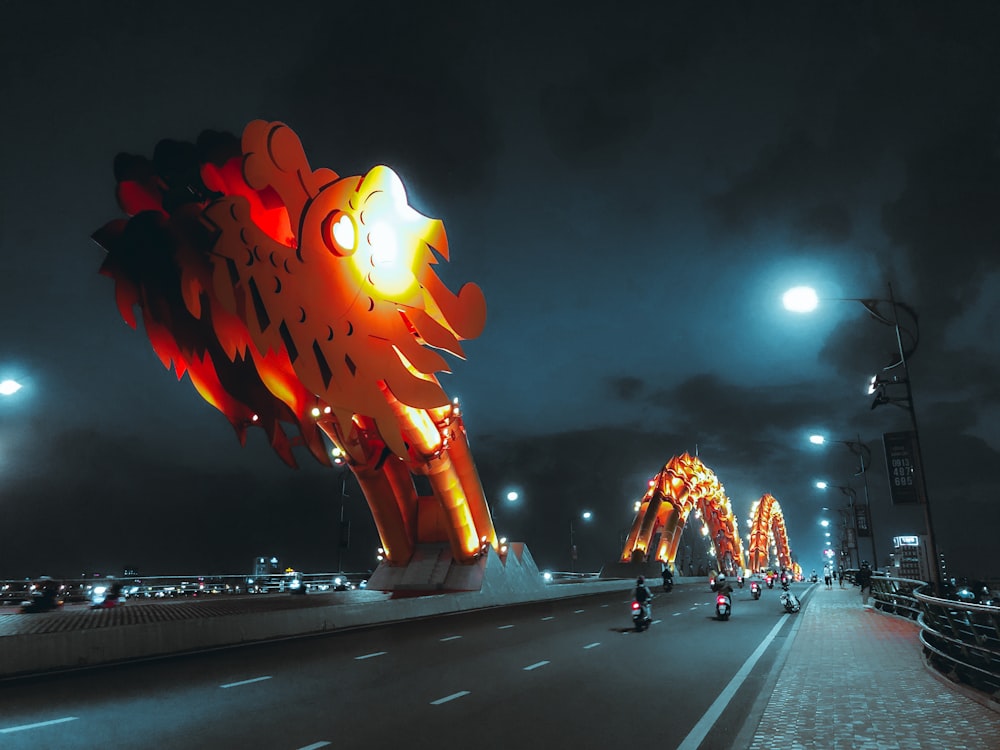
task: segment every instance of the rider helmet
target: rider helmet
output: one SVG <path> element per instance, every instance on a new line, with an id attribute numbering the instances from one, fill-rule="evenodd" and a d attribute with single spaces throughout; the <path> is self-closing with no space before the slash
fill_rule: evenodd
<path id="1" fill-rule="evenodd" d="M 644 576 L 640 575 L 637 579 L 637 584 L 640 585 L 644 584 L 645 580 Z"/>
<path id="2" fill-rule="evenodd" d="M 722 583 L 726 581 L 726 578 L 724 574 L 720 574 L 717 578 L 717 582 Z"/>

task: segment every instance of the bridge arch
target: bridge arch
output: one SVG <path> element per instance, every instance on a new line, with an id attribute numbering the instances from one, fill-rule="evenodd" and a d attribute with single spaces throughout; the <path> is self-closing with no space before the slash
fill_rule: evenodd
<path id="1" fill-rule="evenodd" d="M 691 511 L 703 522 L 703 533 L 712 539 L 712 551 L 718 561 L 719 569 L 731 573 L 744 567 L 744 556 L 738 526 L 732 510 L 730 501 L 716 475 L 697 458 L 685 453 L 671 459 L 649 483 L 648 489 L 640 501 L 636 516 L 619 560 L 624 563 L 654 560 L 673 565 L 683 528 Z"/>
<path id="2" fill-rule="evenodd" d="M 773 545 L 778 564 L 781 568 L 791 570 L 793 566 L 787 532 L 780 504 L 771 494 L 766 493 L 752 506 L 750 522 L 751 526 L 749 545 L 749 563 L 752 571 L 759 572 L 768 567 L 771 559 L 769 551 Z"/>

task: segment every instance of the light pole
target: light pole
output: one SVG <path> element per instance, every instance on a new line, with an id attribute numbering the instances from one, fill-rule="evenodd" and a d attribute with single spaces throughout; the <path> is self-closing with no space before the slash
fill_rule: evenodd
<path id="1" fill-rule="evenodd" d="M 922 503 L 928 547 L 928 569 L 931 587 L 936 591 L 940 591 L 940 578 L 939 561 L 925 474 L 923 457 L 907 359 L 913 355 L 919 342 L 918 315 L 912 307 L 895 299 L 891 284 L 888 284 L 889 299 L 867 298 L 839 298 L 845 301 L 860 302 L 875 320 L 894 329 L 898 351 L 899 359 L 883 368 L 883 373 L 890 373 L 889 377 L 874 376 L 868 394 L 876 396 L 870 408 L 886 404 L 893 404 L 905 409 L 910 414 L 916 467 L 905 467 L 905 471 L 916 472 L 915 480 L 919 491 L 918 500 Z M 785 308 L 795 312 L 810 312 L 818 306 L 819 299 L 814 290 L 808 287 L 797 287 L 785 293 L 783 300 Z M 901 307 L 912 320 L 912 329 L 904 329 L 900 324 L 899 313 Z M 892 396 L 887 390 L 894 386 L 904 386 L 904 396 Z M 884 314 L 880 308 L 883 304 L 891 307 L 891 317 Z M 904 332 L 908 340 L 909 348 L 904 345 Z"/>
<path id="2" fill-rule="evenodd" d="M 843 517 L 845 533 L 847 540 L 848 560 L 850 564 L 854 563 L 850 556 L 851 542 L 849 531 L 854 531 L 854 548 L 859 551 L 856 553 L 858 557 L 858 565 L 860 568 L 860 550 L 858 550 L 855 505 L 857 497 L 857 493 L 853 488 L 848 486 L 832 485 L 822 481 L 816 483 L 817 488 L 824 490 L 828 488 L 838 489 L 849 498 L 849 514 L 852 520 L 849 527 L 843 509 L 839 510 Z"/>
<path id="3" fill-rule="evenodd" d="M 569 523 L 570 541 L 571 572 L 575 572 L 575 568 L 577 556 L 577 550 L 575 544 L 574 518 L 572 516 Z M 588 521 L 592 518 L 592 513 L 589 511 L 585 511 L 580 514 L 580 519 Z"/>
<path id="4" fill-rule="evenodd" d="M 346 490 L 346 482 L 350 469 L 346 459 L 346 455 L 342 449 L 335 447 L 332 451 L 334 465 L 340 470 L 341 491 L 337 546 L 337 555 L 338 559 L 337 568 L 337 573 L 343 573 L 343 552 L 345 548 L 349 549 L 350 535 L 350 523 L 345 521 L 345 507 L 347 495 Z"/>
<path id="5" fill-rule="evenodd" d="M 872 454 L 869 446 L 861 442 L 859 434 L 856 441 L 828 440 L 822 435 L 813 435 L 809 437 L 811 444 L 822 445 L 829 442 L 845 445 L 859 460 L 859 468 L 855 475 L 863 478 L 865 497 L 865 513 L 872 549 L 872 568 L 878 570 L 877 549 L 867 474 L 867 470 L 871 464 Z M 855 525 L 856 531 L 860 531 L 857 527 L 857 518 L 855 518 Z"/>
<path id="6" fill-rule="evenodd" d="M 852 564 L 850 554 L 847 515 L 847 511 L 841 508 L 832 509 L 824 506 L 821 510 L 828 511 L 834 510 L 840 514 L 842 523 L 842 529 L 838 564 L 841 571 L 851 568 Z M 825 527 L 829 527 L 829 521 L 824 520 L 820 523 Z"/>

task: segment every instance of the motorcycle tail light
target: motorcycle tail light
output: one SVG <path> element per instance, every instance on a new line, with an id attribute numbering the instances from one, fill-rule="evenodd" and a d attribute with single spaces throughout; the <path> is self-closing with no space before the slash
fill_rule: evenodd
<path id="1" fill-rule="evenodd" d="M 723 604 L 727 601 L 725 597 L 721 595 L 717 597 L 717 603 L 719 604 Z"/>
<path id="2" fill-rule="evenodd" d="M 635 601 L 632 604 L 632 608 L 633 612 L 639 611 L 640 607 L 640 606 L 639 602 Z"/>

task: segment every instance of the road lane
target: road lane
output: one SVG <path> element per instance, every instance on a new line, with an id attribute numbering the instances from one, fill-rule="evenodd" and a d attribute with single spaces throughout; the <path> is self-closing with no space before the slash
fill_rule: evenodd
<path id="1" fill-rule="evenodd" d="M 57 747 L 178 748 L 222 747 L 301 748 L 323 741 L 347 747 L 460 743 L 498 727 L 508 740 L 536 744 L 548 737 L 561 746 L 574 742 L 584 748 L 625 742 L 640 712 L 663 712 L 665 721 L 657 724 L 658 737 L 668 746 L 676 746 L 694 726 L 782 614 L 776 595 L 753 603 L 738 590 L 730 622 L 714 621 L 707 586 L 691 586 L 656 596 L 653 606 L 661 621 L 641 634 L 630 630 L 630 600 L 620 592 L 431 619 L 338 634 L 0 684 L 0 729 L 73 716 L 80 719 L 66 726 L 51 725 L 5 735 L 4 748 Z M 221 691 L 221 685 L 241 686 Z"/>

